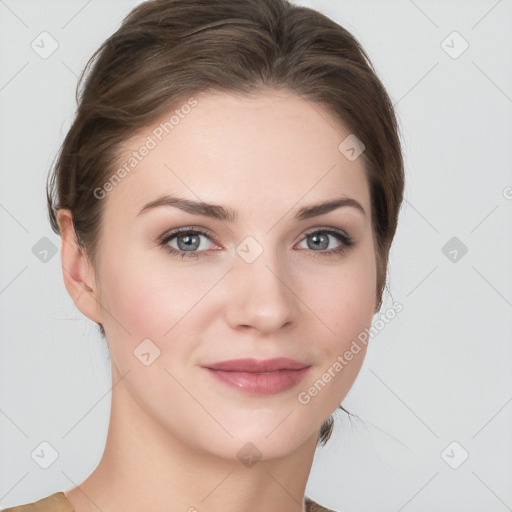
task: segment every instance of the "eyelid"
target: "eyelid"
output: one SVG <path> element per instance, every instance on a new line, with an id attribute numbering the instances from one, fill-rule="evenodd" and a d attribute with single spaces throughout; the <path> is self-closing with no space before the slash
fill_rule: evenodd
<path id="1" fill-rule="evenodd" d="M 352 238 L 349 234 L 349 233 L 342 229 L 333 227 L 334 226 L 317 226 L 307 230 L 302 234 L 303 238 L 302 239 L 310 234 L 322 231 L 331 232 L 335 232 L 346 237 L 346 238 L 350 239 Z"/>
<path id="2" fill-rule="evenodd" d="M 205 236 L 217 245 L 220 245 L 216 239 L 215 235 L 213 235 L 211 231 L 205 228 L 200 227 L 196 226 L 184 226 L 177 228 L 171 229 L 167 231 L 162 235 L 158 239 L 159 244 L 164 245 L 162 244 L 168 243 L 169 240 L 174 238 L 182 233 L 196 232 Z"/>
<path id="3" fill-rule="evenodd" d="M 158 244 L 161 247 L 166 247 L 168 252 L 177 256 L 184 258 L 189 258 L 206 257 L 210 256 L 210 250 L 190 251 L 181 251 L 168 246 L 169 242 L 180 235 L 180 233 L 189 233 L 193 232 L 197 234 L 202 235 L 209 239 L 212 243 L 218 247 L 222 247 L 211 232 L 211 231 L 205 228 L 194 226 L 182 226 L 182 227 L 171 229 L 159 237 Z M 294 245 L 301 243 L 311 235 L 317 233 L 324 233 L 330 236 L 334 236 L 340 244 L 340 248 L 321 251 L 311 251 L 313 257 L 333 257 L 338 254 L 343 254 L 352 247 L 357 245 L 357 241 L 344 230 L 330 226 L 313 226 L 304 232 L 301 237 Z"/>
<path id="4" fill-rule="evenodd" d="M 206 236 L 218 245 L 221 245 L 216 238 L 216 237 L 209 229 L 197 226 L 189 225 L 191 226 L 184 226 L 167 230 L 165 233 L 158 237 L 158 240 L 161 241 L 168 237 L 175 236 L 183 232 L 197 232 Z M 314 226 L 303 232 L 299 241 L 301 241 L 310 234 L 320 231 L 333 231 L 343 236 L 348 239 L 352 240 L 352 236 L 345 230 L 331 226 L 323 225 L 325 226 Z"/>

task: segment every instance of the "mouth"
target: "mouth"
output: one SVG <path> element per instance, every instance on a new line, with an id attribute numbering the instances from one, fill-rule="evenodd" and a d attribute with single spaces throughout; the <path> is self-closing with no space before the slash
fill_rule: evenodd
<path id="1" fill-rule="evenodd" d="M 242 359 L 225 361 L 201 366 L 218 381 L 231 388 L 246 394 L 259 395 L 271 395 L 285 391 L 297 385 L 305 376 L 311 365 L 287 358 L 280 358 L 264 360 L 250 359 Z"/>

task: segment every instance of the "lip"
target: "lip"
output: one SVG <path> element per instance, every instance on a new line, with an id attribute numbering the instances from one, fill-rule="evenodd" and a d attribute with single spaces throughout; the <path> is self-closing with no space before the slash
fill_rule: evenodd
<path id="1" fill-rule="evenodd" d="M 242 359 L 229 360 L 208 364 L 201 365 L 204 367 L 216 370 L 242 372 L 260 373 L 267 372 L 271 372 L 279 370 L 298 370 L 310 365 L 285 357 L 269 359 L 242 358 Z"/>
<path id="2" fill-rule="evenodd" d="M 211 375 L 222 383 L 243 393 L 259 395 L 269 395 L 279 393 L 296 386 L 305 376 L 311 366 L 289 358 L 279 358 L 263 360 L 244 358 L 246 359 L 231 360 L 208 364 L 201 366 Z"/>

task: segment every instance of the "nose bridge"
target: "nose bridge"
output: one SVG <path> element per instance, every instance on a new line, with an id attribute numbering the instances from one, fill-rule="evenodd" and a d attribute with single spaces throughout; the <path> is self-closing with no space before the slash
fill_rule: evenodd
<path id="1" fill-rule="evenodd" d="M 251 326 L 258 330 L 265 331 L 277 329 L 294 320 L 297 312 L 296 298 L 292 292 L 293 286 L 291 281 L 290 263 L 273 244 L 272 237 L 267 236 L 263 242 L 257 240 L 251 236 L 247 236 L 236 248 L 237 255 L 236 262 L 230 276 L 230 286 L 228 310 L 228 320 L 233 327 L 242 326 Z"/>

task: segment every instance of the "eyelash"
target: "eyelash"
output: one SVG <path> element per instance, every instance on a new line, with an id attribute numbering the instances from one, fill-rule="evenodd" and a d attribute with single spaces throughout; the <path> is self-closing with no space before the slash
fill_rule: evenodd
<path id="1" fill-rule="evenodd" d="M 207 256 L 207 251 L 179 251 L 167 245 L 172 239 L 181 234 L 201 234 L 208 238 L 215 243 L 217 243 L 208 232 L 199 228 L 183 227 L 166 234 L 161 237 L 159 241 L 159 245 L 165 248 L 172 255 L 183 259 Z M 331 228 L 318 228 L 313 231 L 306 233 L 299 243 L 303 242 L 307 238 L 312 235 L 319 234 L 326 234 L 331 235 L 338 239 L 342 244 L 340 248 L 327 251 L 312 251 L 315 257 L 327 257 L 331 258 L 342 254 L 355 244 L 354 239 L 342 231 Z"/>

